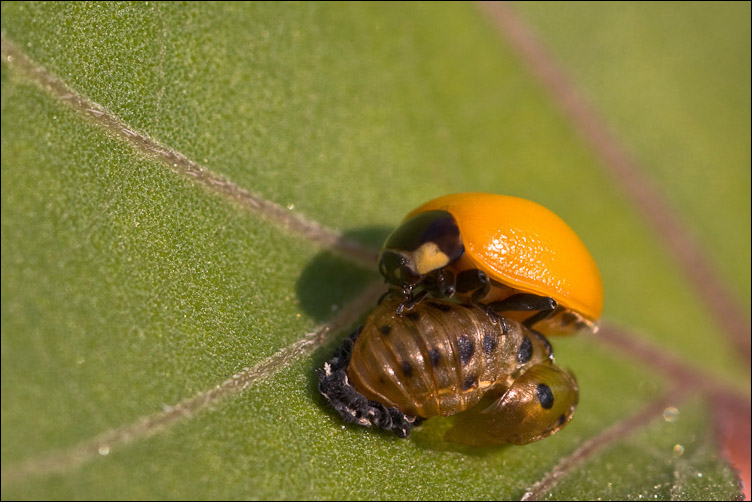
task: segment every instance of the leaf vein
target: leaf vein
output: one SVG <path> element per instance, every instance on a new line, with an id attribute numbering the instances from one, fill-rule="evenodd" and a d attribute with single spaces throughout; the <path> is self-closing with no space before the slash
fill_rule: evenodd
<path id="1" fill-rule="evenodd" d="M 703 250 L 673 209 L 652 184 L 635 158 L 609 128 L 606 121 L 586 99 L 563 69 L 559 66 L 541 41 L 507 2 L 480 1 L 479 5 L 512 49 L 517 52 L 525 65 L 558 107 L 580 137 L 600 161 L 601 166 L 605 169 L 641 216 L 653 227 L 657 239 L 674 259 L 715 320 L 749 367 L 751 360 L 750 320 L 735 296 L 719 278 L 719 274 L 713 268 Z"/>
<path id="2" fill-rule="evenodd" d="M 290 211 L 286 208 L 252 193 L 179 152 L 164 145 L 142 132 L 135 130 L 106 108 L 70 88 L 66 83 L 42 66 L 34 62 L 3 34 L 1 40 L 2 58 L 10 67 L 47 93 L 81 113 L 97 125 L 123 140 L 137 152 L 158 160 L 174 173 L 184 176 L 212 192 L 235 202 L 263 218 L 294 234 L 301 236 L 361 265 L 371 268 L 376 263 L 378 252 L 370 247 L 349 239 L 338 232 Z"/>
<path id="3" fill-rule="evenodd" d="M 158 413 L 143 416 L 127 425 L 110 430 L 65 449 L 28 460 L 7 468 L 3 467 L 1 478 L 3 485 L 30 477 L 63 472 L 77 467 L 96 458 L 108 455 L 115 448 L 151 436 L 168 428 L 183 419 L 189 418 L 201 411 L 272 376 L 299 358 L 311 353 L 335 335 L 350 326 L 375 303 L 384 290 L 384 284 L 378 283 L 369 287 L 328 322 L 272 355 L 254 365 L 243 370 L 211 388 L 200 392 L 173 405 L 166 406 Z"/>

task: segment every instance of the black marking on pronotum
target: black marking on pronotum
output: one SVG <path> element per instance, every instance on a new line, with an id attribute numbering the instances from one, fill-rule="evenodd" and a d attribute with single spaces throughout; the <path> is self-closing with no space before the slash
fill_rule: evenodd
<path id="1" fill-rule="evenodd" d="M 415 321 L 419 320 L 420 316 L 417 312 L 409 312 L 405 314 L 407 318 L 413 321 Z"/>
<path id="2" fill-rule="evenodd" d="M 470 377 L 466 377 L 462 384 L 462 391 L 466 391 L 472 388 L 476 385 L 478 380 L 476 376 L 468 376 Z"/>
<path id="3" fill-rule="evenodd" d="M 491 354 L 498 344 L 496 336 L 488 334 L 484 334 L 482 341 L 482 346 L 483 352 L 487 354 Z"/>
<path id="4" fill-rule="evenodd" d="M 433 302 L 429 302 L 429 305 L 441 311 L 446 312 L 450 311 L 451 307 L 445 304 L 441 304 Z"/>
<path id="5" fill-rule="evenodd" d="M 429 350 L 429 357 L 430 361 L 433 366 L 438 366 L 441 360 L 441 354 L 439 350 L 435 348 L 433 348 Z"/>
<path id="6" fill-rule="evenodd" d="M 401 364 L 401 367 L 405 375 L 409 377 L 412 376 L 413 372 L 413 368 L 411 364 L 409 362 L 405 361 Z"/>
<path id="7" fill-rule="evenodd" d="M 549 386 L 540 382 L 537 387 L 538 398 L 542 407 L 545 409 L 552 409 L 554 402 L 554 397 L 552 392 Z"/>
<path id="8" fill-rule="evenodd" d="M 525 336 L 523 341 L 520 345 L 516 358 L 518 363 L 524 364 L 530 361 L 532 357 L 533 353 L 533 348 L 532 343 L 529 337 Z"/>
<path id="9" fill-rule="evenodd" d="M 380 330 L 382 334 L 387 335 L 391 332 L 392 327 L 389 325 L 385 325 L 380 327 Z"/>
<path id="10" fill-rule="evenodd" d="M 458 345 L 460 361 L 461 365 L 464 366 L 470 361 L 474 353 L 474 345 L 471 339 L 465 335 L 463 335 L 457 340 Z"/>

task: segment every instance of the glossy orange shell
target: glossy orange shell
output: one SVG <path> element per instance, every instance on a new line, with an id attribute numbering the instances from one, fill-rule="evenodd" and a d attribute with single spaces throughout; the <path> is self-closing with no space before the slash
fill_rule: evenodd
<path id="1" fill-rule="evenodd" d="M 521 291 L 551 297 L 564 307 L 571 309 L 592 320 L 600 318 L 603 305 L 603 287 L 599 271 L 592 257 L 578 236 L 560 217 L 537 203 L 516 197 L 482 193 L 460 193 L 443 196 L 428 202 L 410 213 L 407 218 L 426 211 L 441 210 L 451 213 L 458 224 L 465 248 L 463 259 L 467 259 L 493 279 Z"/>

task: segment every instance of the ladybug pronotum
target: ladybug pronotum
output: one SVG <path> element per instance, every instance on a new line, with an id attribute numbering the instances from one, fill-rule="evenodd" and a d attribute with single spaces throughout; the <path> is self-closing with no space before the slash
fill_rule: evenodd
<path id="1" fill-rule="evenodd" d="M 393 431 L 401 437 L 406 437 L 416 422 L 435 416 L 461 415 L 443 438 L 448 441 L 472 445 L 525 444 L 551 435 L 567 424 L 572 417 L 578 401 L 578 386 L 572 374 L 555 365 L 551 346 L 543 335 L 511 319 L 489 316 L 486 310 L 476 304 L 461 304 L 445 299 L 425 299 L 401 314 L 396 311 L 403 298 L 389 294 L 367 319 L 363 327 L 351 335 L 333 357 L 319 371 L 319 390 L 346 422 Z"/>
<path id="2" fill-rule="evenodd" d="M 415 209 L 386 240 L 379 259 L 379 269 L 394 293 L 402 296 L 403 302 L 397 307 L 400 312 L 416 303 L 427 294 L 436 298 L 455 296 L 461 300 L 484 305 L 489 312 L 505 312 L 506 317 L 516 319 L 547 335 L 572 333 L 584 329 L 596 330 L 603 304 L 603 289 L 598 268 L 585 246 L 572 229 L 554 213 L 536 203 L 521 198 L 483 193 L 458 193 L 437 198 Z"/>

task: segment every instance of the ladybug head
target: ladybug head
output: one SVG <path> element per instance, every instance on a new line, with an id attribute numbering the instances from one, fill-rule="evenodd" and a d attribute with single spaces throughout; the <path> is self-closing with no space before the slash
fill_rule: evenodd
<path id="1" fill-rule="evenodd" d="M 397 287 L 411 289 L 421 282 L 422 278 L 415 268 L 417 268 L 412 253 L 395 250 L 384 249 L 379 257 L 379 270 L 389 284 Z"/>
<path id="2" fill-rule="evenodd" d="M 408 218 L 387 238 L 379 259 L 379 270 L 390 285 L 405 289 L 411 289 L 419 284 L 427 274 L 440 269 L 458 260 L 464 252 L 464 248 L 457 224 L 451 214 L 444 211 L 429 211 Z"/>

